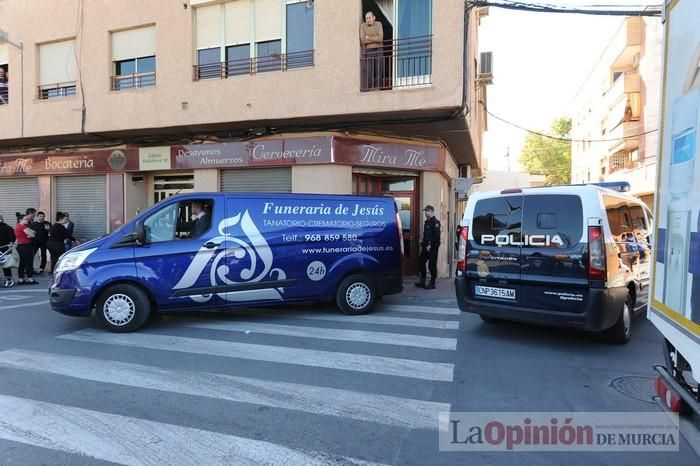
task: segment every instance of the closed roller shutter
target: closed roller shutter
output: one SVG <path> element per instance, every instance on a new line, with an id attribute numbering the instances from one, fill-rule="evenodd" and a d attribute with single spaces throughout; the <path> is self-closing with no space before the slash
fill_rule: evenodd
<path id="1" fill-rule="evenodd" d="M 104 235 L 107 231 L 106 176 L 73 176 L 71 177 L 57 177 L 55 181 L 56 203 L 56 211 L 68 212 L 74 224 L 74 237 L 80 241 L 87 241 Z"/>
<path id="2" fill-rule="evenodd" d="M 292 179 L 291 168 L 267 168 L 263 169 L 233 170 L 221 170 L 221 192 L 259 192 L 282 193 L 292 193 Z"/>
<path id="3" fill-rule="evenodd" d="M 36 178 L 24 178 L 8 179 L 4 178 L 0 180 L 0 213 L 3 217 L 6 224 L 14 227 L 16 223 L 15 213 L 18 212 L 24 214 L 27 208 L 38 208 L 38 184 Z"/>

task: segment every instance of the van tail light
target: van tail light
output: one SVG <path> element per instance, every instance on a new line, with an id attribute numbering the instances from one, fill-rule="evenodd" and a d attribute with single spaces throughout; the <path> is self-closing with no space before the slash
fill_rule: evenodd
<path id="1" fill-rule="evenodd" d="M 459 240 L 458 244 L 457 263 L 457 271 L 464 272 L 466 271 L 466 260 L 468 249 L 468 232 L 469 230 L 467 226 L 461 228 Z"/>
<path id="2" fill-rule="evenodd" d="M 607 280 L 606 265 L 606 256 L 603 232 L 601 226 L 588 226 L 589 269 L 588 272 L 589 280 Z"/>
<path id="3" fill-rule="evenodd" d="M 399 242 L 400 246 L 400 250 L 402 259 L 404 258 L 404 247 L 403 232 L 401 219 L 399 214 L 397 211 L 396 216 L 396 226 L 397 224 Z"/>

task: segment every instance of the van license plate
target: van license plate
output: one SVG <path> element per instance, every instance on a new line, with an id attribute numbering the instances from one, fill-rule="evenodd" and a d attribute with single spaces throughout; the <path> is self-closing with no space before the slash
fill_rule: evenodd
<path id="1" fill-rule="evenodd" d="M 516 298 L 515 289 L 508 289 L 475 285 L 475 295 L 479 296 L 488 297 L 508 299 L 515 300 Z"/>

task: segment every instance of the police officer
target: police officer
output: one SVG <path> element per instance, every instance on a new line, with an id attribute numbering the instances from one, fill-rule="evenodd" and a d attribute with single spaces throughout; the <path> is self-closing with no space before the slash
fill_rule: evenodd
<path id="1" fill-rule="evenodd" d="M 430 205 L 425 206 L 424 211 L 426 219 L 424 223 L 423 235 L 421 245 L 421 251 L 419 259 L 419 281 L 415 283 L 415 286 L 427 289 L 435 289 L 435 283 L 437 276 L 437 257 L 440 244 L 440 223 L 434 215 L 434 208 Z M 426 262 L 428 263 L 431 277 L 430 281 L 426 286 Z"/>

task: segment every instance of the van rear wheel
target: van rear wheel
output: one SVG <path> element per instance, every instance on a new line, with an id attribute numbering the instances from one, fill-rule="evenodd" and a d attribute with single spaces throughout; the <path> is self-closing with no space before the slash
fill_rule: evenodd
<path id="1" fill-rule="evenodd" d="M 112 332 L 119 333 L 131 332 L 140 328 L 147 320 L 150 314 L 151 308 L 150 302 L 147 295 L 139 288 L 133 285 L 125 284 L 118 284 L 110 287 L 103 292 L 97 302 L 96 309 L 96 316 L 104 328 Z"/>
<path id="2" fill-rule="evenodd" d="M 631 338 L 632 328 L 632 314 L 633 304 L 631 295 L 628 294 L 619 317 L 615 324 L 610 328 L 604 332 L 604 336 L 612 343 L 619 344 L 625 344 L 629 342 Z"/>
<path id="3" fill-rule="evenodd" d="M 346 277 L 340 284 L 336 293 L 336 303 L 343 313 L 350 315 L 355 315 L 364 314 L 370 311 L 373 307 L 376 300 L 376 292 L 375 287 L 370 278 L 364 275 L 357 274 Z"/>

